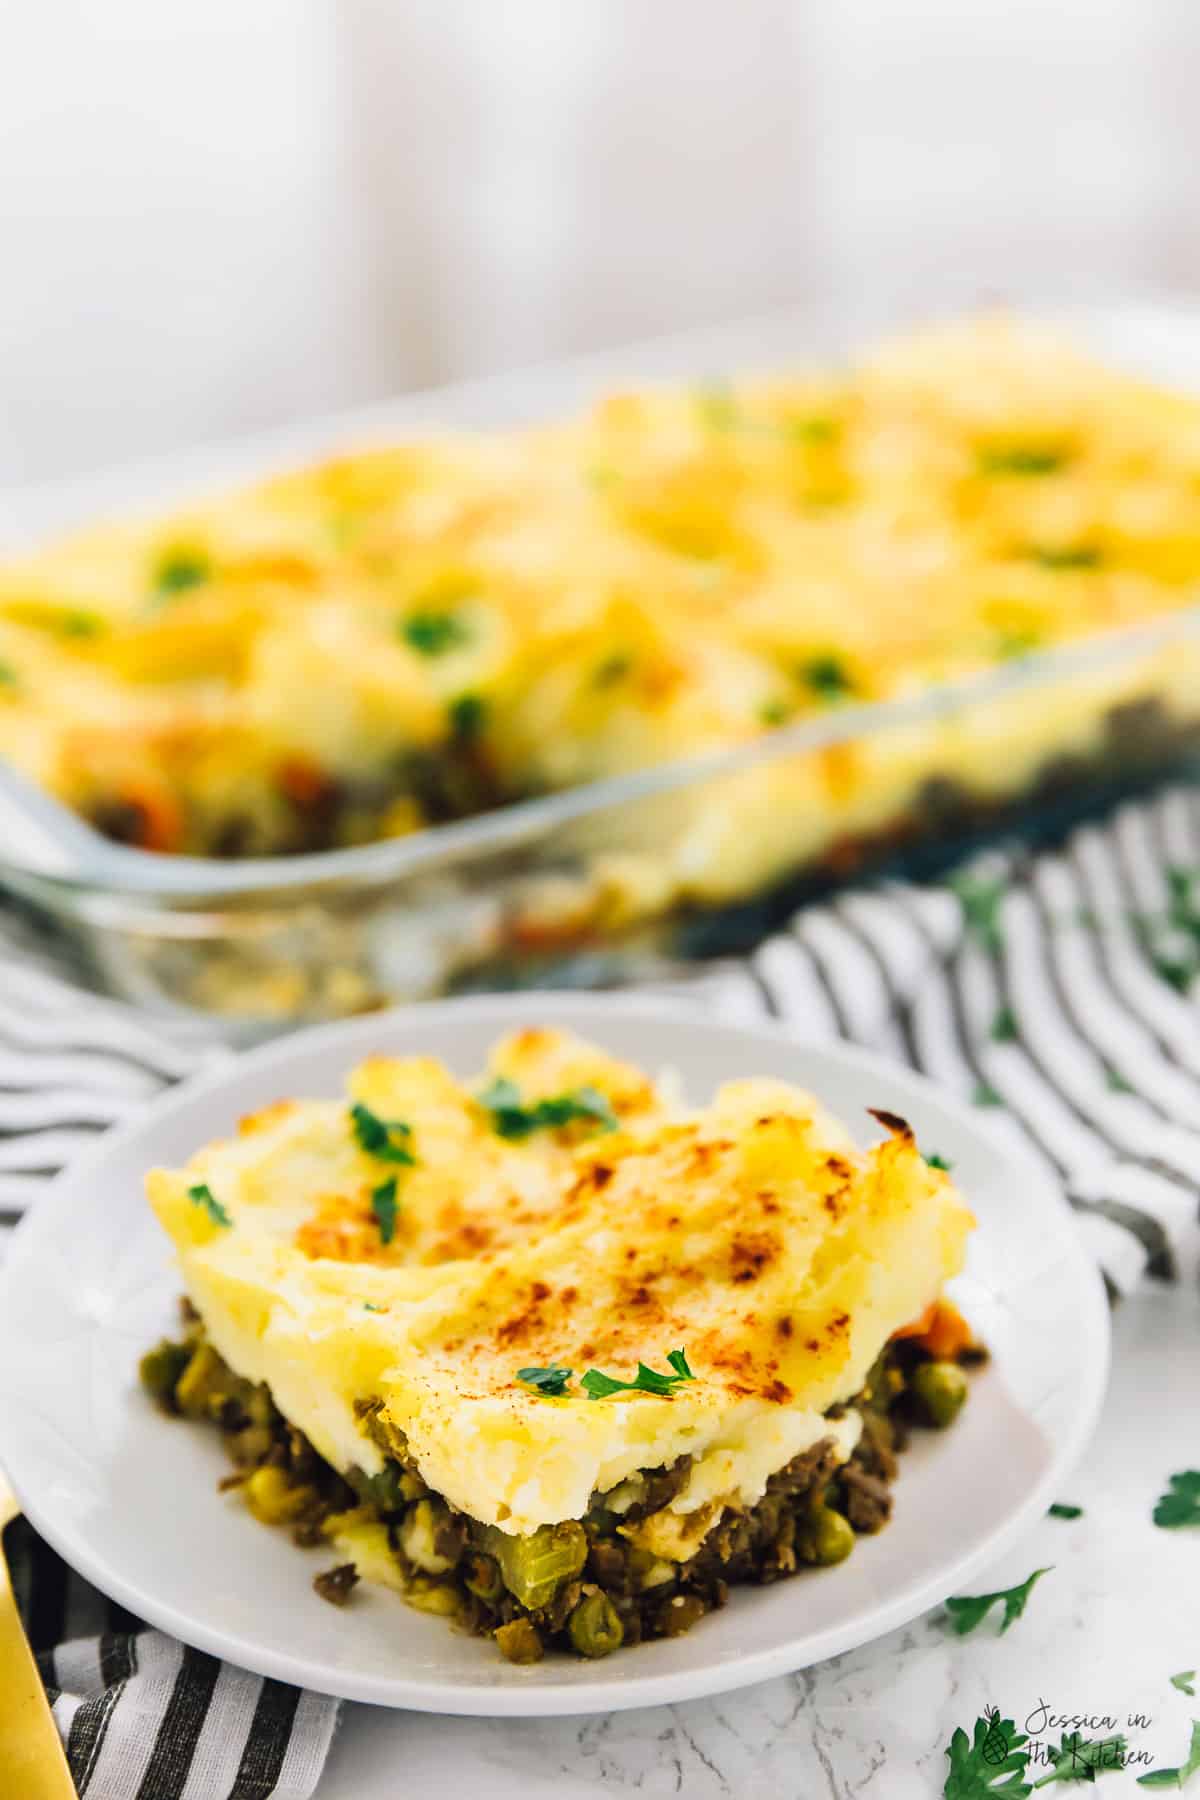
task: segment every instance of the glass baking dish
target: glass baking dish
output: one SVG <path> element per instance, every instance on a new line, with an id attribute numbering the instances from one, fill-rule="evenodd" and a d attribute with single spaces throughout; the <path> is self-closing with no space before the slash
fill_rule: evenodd
<path id="1" fill-rule="evenodd" d="M 734 750 L 664 765 L 366 846 L 309 855 L 228 862 L 151 853 L 114 844 L 7 773 L 0 819 L 4 883 L 80 942 L 102 986 L 143 1006 L 218 1016 L 235 1037 L 455 989 L 557 982 L 605 984 L 660 972 L 671 959 L 745 947 L 800 900 L 879 868 L 927 871 L 997 830 L 1044 833 L 1187 762 L 1200 745 L 1200 604 L 1161 620 L 1055 649 L 901 700 L 833 709 Z"/>
<path id="2" fill-rule="evenodd" d="M 733 950 L 751 943 L 803 899 L 880 869 L 926 873 L 1001 830 L 1044 836 L 1116 796 L 1182 767 L 1200 750 L 1200 603 L 1151 622 L 1037 652 L 969 677 L 879 704 L 838 705 L 732 749 L 549 795 L 377 844 L 316 854 L 230 861 L 159 855 L 114 844 L 8 770 L 0 770 L 0 883 L 59 924 L 82 948 L 100 985 L 145 1007 L 216 1017 L 233 1037 L 460 988 L 554 982 L 611 983 L 656 973 L 678 958 Z M 857 333 L 785 315 L 411 399 L 372 413 L 175 467 L 178 485 L 219 484 L 343 444 L 404 432 L 431 420 L 486 426 L 557 413 L 612 383 L 776 364 L 802 346 L 823 355 Z M 1104 354 L 1188 382 L 1200 366 L 1200 331 L 1192 314 L 1118 309 L 1110 313 L 1054 315 Z M 76 485 L 9 509 L 28 538 L 131 502 L 162 504 L 174 496 L 171 469 Z"/>

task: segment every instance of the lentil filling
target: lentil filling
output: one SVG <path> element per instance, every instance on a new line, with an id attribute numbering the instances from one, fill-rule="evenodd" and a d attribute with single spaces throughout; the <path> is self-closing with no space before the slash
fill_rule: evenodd
<path id="1" fill-rule="evenodd" d="M 622 1530 L 666 1508 L 686 1477 L 691 1459 L 643 1472 L 634 1497 L 615 1512 L 597 1495 L 583 1520 L 544 1526 L 528 1537 L 513 1537 L 451 1508 L 424 1484 L 398 1434 L 381 1420 L 378 1402 L 365 1398 L 357 1407 L 363 1431 L 385 1454 L 382 1471 L 338 1473 L 278 1411 L 266 1387 L 236 1376 L 209 1342 L 199 1318 L 185 1300 L 182 1336 L 164 1341 L 141 1360 L 141 1382 L 169 1414 L 210 1423 L 219 1430 L 235 1469 L 219 1485 L 237 1490 L 262 1522 L 288 1526 L 297 1544 L 314 1548 L 337 1536 L 345 1520 L 384 1527 L 398 1585 L 413 1605 L 453 1617 L 470 1632 L 491 1636 L 509 1661 L 537 1661 L 549 1647 L 596 1658 L 643 1640 L 680 1635 L 725 1602 L 732 1584 L 768 1584 L 810 1567 L 838 1563 L 853 1550 L 856 1536 L 879 1531 L 890 1516 L 897 1459 L 913 1428 L 943 1428 L 952 1423 L 967 1393 L 963 1369 L 985 1360 L 986 1352 L 974 1344 L 941 1361 L 914 1337 L 892 1340 L 851 1405 L 862 1414 L 862 1434 L 848 1461 L 838 1466 L 832 1438 L 822 1439 L 769 1478 L 764 1496 L 750 1509 L 726 1508 L 686 1561 L 667 1561 L 630 1542 Z M 315 1590 L 333 1605 L 351 1604 L 359 1573 L 354 1562 L 341 1562 L 314 1577 Z"/>

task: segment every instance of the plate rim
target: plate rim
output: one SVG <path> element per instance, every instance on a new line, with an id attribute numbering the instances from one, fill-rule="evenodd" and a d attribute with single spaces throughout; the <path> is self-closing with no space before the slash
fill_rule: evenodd
<path id="1" fill-rule="evenodd" d="M 38 1533 L 71 1567 L 150 1626 L 243 1669 L 341 1699 L 450 1716 L 543 1717 L 621 1711 L 713 1696 L 788 1674 L 869 1643 L 912 1621 L 1002 1555 L 1045 1508 L 1090 1441 L 1107 1392 L 1111 1354 L 1111 1314 L 1101 1272 L 1074 1229 L 1074 1213 L 1062 1191 L 1023 1148 L 995 1141 L 996 1155 L 1028 1174 L 1052 1204 L 1063 1249 L 1079 1292 L 1081 1333 L 1090 1353 L 1082 1361 L 1082 1389 L 1067 1433 L 1057 1441 L 1045 1472 L 1000 1526 L 973 1548 L 940 1564 L 936 1573 L 910 1583 L 873 1611 L 866 1636 L 860 1620 L 803 1633 L 730 1662 L 654 1675 L 629 1674 L 570 1686 L 502 1685 L 467 1680 L 459 1685 L 404 1676 L 359 1675 L 257 1644 L 160 1601 L 106 1562 L 32 1494 L 0 1441 L 0 1458 L 27 1518 Z M 297 1053 L 333 1051 L 374 1033 L 451 1021 L 459 1017 L 510 1019 L 515 1007 L 545 1019 L 642 1015 L 723 1034 L 765 1036 L 823 1055 L 878 1079 L 925 1091 L 972 1135 L 989 1135 L 966 1102 L 908 1065 L 856 1044 L 807 1036 L 782 1019 L 713 1017 L 701 1003 L 628 992 L 604 994 L 528 989 L 508 994 L 474 995 L 427 1001 L 309 1027 L 217 1061 L 154 1098 L 132 1118 L 102 1133 L 94 1145 L 57 1174 L 15 1230 L 0 1278 L 0 1304 L 42 1235 L 62 1197 L 119 1151 L 194 1101 L 235 1086 L 240 1073 L 286 1066 Z"/>

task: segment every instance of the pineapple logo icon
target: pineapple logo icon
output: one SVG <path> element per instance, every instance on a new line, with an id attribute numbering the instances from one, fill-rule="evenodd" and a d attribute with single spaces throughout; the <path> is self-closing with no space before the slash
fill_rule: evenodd
<path id="1" fill-rule="evenodd" d="M 982 1759 L 990 1766 L 999 1768 L 1009 1756 L 1009 1742 L 1002 1727 L 998 1708 L 993 1705 L 985 1709 L 984 1717 L 987 1724 L 987 1729 L 980 1748 Z"/>

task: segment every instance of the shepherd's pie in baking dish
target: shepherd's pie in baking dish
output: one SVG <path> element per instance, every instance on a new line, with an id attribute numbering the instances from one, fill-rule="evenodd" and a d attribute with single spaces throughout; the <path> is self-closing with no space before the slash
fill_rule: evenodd
<path id="1" fill-rule="evenodd" d="M 705 1110 L 689 1110 L 639 1070 L 570 1035 L 532 1028 L 498 1042 L 481 1077 L 463 1085 L 434 1060 L 370 1058 L 351 1072 L 345 1099 L 280 1102 L 242 1121 L 237 1137 L 202 1148 L 183 1169 L 151 1172 L 149 1199 L 175 1245 L 187 1298 L 185 1332 L 145 1356 L 142 1379 L 166 1410 L 219 1425 L 236 1468 L 228 1482 L 263 1521 L 289 1524 L 302 1544 L 326 1544 L 338 1560 L 315 1579 L 324 1597 L 343 1604 L 359 1577 L 393 1586 L 412 1604 L 456 1618 L 520 1662 L 556 1645 L 589 1655 L 686 1629 L 739 1582 L 763 1582 L 841 1559 L 889 1514 L 888 1484 L 909 1425 L 948 1425 L 967 1391 L 963 1368 L 984 1355 L 942 1289 L 961 1266 L 972 1219 L 938 1159 L 926 1160 L 903 1119 L 879 1112 L 884 1140 L 864 1152 L 812 1096 L 777 1081 L 749 1079 L 722 1086 Z"/>
<path id="2" fill-rule="evenodd" d="M 171 516 L 86 533 L 0 571 L 0 751 L 114 838 L 153 851 L 236 857 L 356 844 L 633 770 L 746 745 L 774 728 L 855 701 L 888 701 L 1189 604 L 1200 567 L 1200 402 L 1095 362 L 1048 330 L 987 318 L 912 336 L 843 369 L 613 394 L 576 422 L 373 448 L 291 472 Z M 1200 720 L 1200 670 L 1178 645 L 1149 678 L 1143 661 L 1017 698 L 947 728 L 936 721 L 747 771 L 713 795 L 677 796 L 649 828 L 653 867 L 630 879 L 632 911 L 742 895 L 820 858 L 842 867 L 857 845 L 911 835 L 935 802 L 994 806 L 1024 796 L 1069 763 L 1098 758 Z"/>

